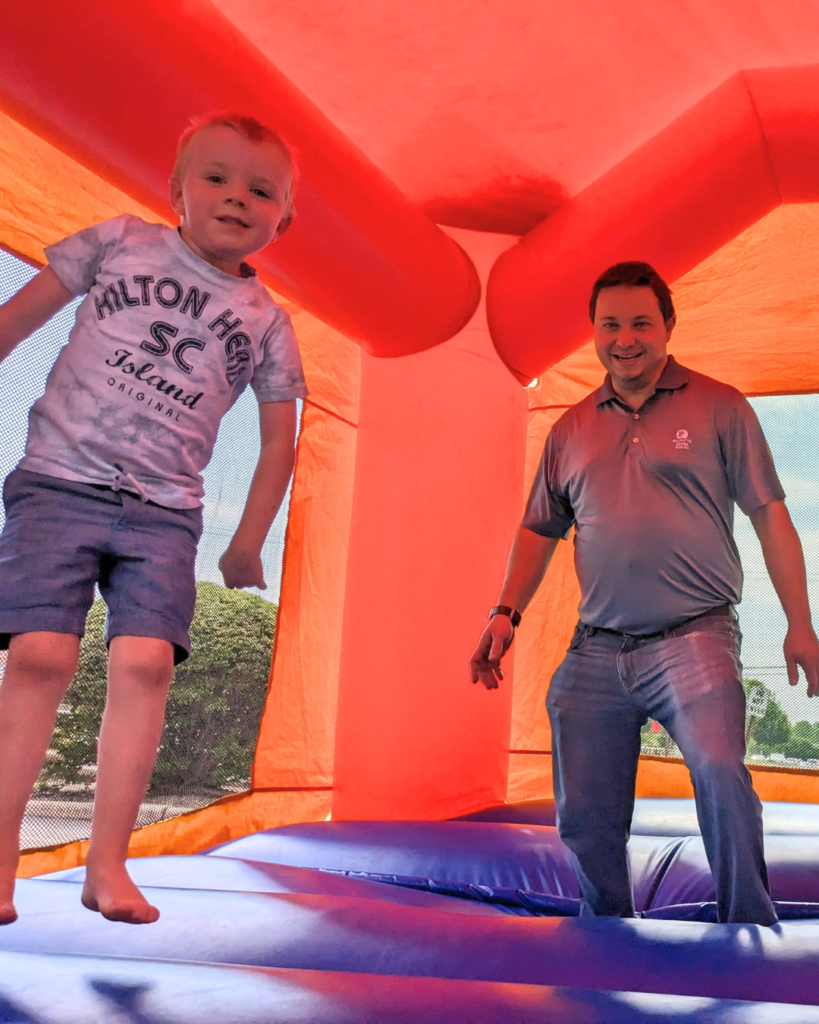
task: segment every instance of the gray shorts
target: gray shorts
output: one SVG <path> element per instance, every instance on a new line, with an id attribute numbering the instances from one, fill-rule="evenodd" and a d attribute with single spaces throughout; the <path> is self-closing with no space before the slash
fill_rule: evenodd
<path id="1" fill-rule="evenodd" d="M 189 629 L 195 606 L 195 557 L 202 526 L 202 509 L 172 509 L 143 501 L 129 493 L 15 469 L 6 479 L 2 493 L 7 518 L 0 539 L 0 649 L 7 649 L 11 636 L 39 630 L 84 636 L 86 616 L 94 598 L 94 587 L 97 583 L 108 608 L 105 643 L 119 635 L 155 637 L 174 644 L 176 664 L 188 658 L 190 650 Z"/>

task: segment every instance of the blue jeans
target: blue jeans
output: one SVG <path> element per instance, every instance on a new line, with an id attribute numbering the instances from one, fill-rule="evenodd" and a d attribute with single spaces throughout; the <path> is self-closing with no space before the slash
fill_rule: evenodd
<path id="1" fill-rule="evenodd" d="M 632 917 L 634 910 L 626 850 L 633 811 L 641 728 L 650 716 L 663 725 L 679 747 L 693 781 L 699 824 L 716 889 L 719 921 L 770 925 L 778 920 L 770 898 L 764 859 L 761 808 L 745 764 L 745 701 L 739 657 L 741 637 L 736 619 L 725 615 L 695 619 L 654 639 L 615 636 L 579 623 L 565 658 L 552 679 L 547 701 L 553 735 L 554 784 L 559 834 L 573 855 L 583 902 L 581 914 Z"/>

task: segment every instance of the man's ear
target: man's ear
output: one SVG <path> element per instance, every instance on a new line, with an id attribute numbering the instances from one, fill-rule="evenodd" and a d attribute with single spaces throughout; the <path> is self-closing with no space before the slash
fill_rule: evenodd
<path id="1" fill-rule="evenodd" d="M 667 332 L 668 337 L 669 341 L 674 328 L 676 324 L 676 316 L 673 314 L 665 324 Z"/>

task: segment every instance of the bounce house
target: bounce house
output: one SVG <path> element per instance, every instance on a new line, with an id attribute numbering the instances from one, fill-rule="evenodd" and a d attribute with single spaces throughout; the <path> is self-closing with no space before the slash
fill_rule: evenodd
<path id="1" fill-rule="evenodd" d="M 626 6 L 606 0 L 457 2 L 160 0 L 7 0 L 0 29 L 0 248 L 38 267 L 50 242 L 124 211 L 173 224 L 166 188 L 177 136 L 192 115 L 238 109 L 279 130 L 298 154 L 297 219 L 286 235 L 253 261 L 296 327 L 310 394 L 303 406 L 269 679 L 248 786 L 185 813 L 162 816 L 132 834 L 130 873 L 161 910 L 160 922 L 140 929 L 105 921 L 79 907 L 85 839 L 26 850 L 20 864 L 19 921 L 0 930 L 0 1021 L 43 1022 L 319 1022 L 629 1024 L 640 1022 L 819 1022 L 819 769 L 809 761 L 749 763 L 764 812 L 770 883 L 782 923 L 773 928 L 715 923 L 714 893 L 682 760 L 658 754 L 641 758 L 630 857 L 638 918 L 579 918 L 577 882 L 555 828 L 546 691 L 577 619 L 578 588 L 569 544 L 563 544 L 521 626 L 498 691 L 470 685 L 467 662 L 494 599 L 549 428 L 564 410 L 597 388 L 603 375 L 590 341 L 587 294 L 600 271 L 620 259 L 648 260 L 671 283 L 679 316 L 672 349 L 682 363 L 756 396 L 819 394 L 819 17 L 804 0 L 671 0 Z"/>

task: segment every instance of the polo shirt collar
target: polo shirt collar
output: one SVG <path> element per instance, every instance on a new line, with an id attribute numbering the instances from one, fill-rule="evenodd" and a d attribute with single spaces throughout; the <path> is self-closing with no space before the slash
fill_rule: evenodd
<path id="1" fill-rule="evenodd" d="M 679 389 L 689 382 L 689 371 L 675 360 L 673 356 L 669 355 L 666 365 L 657 383 L 656 391 L 666 390 L 670 391 Z M 622 401 L 613 389 L 610 374 L 607 374 L 602 385 L 595 394 L 595 403 L 598 407 L 612 400 L 622 404 Z"/>

